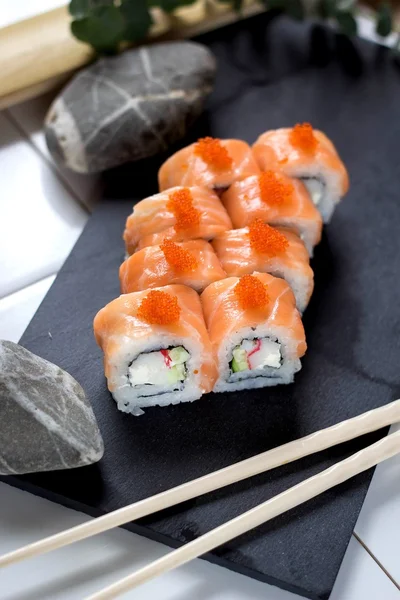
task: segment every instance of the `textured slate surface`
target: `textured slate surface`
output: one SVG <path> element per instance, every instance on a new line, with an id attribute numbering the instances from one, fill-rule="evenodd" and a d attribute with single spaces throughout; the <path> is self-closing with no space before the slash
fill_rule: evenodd
<path id="1" fill-rule="evenodd" d="M 91 322 L 96 311 L 118 293 L 117 268 L 124 254 L 120 234 L 133 200 L 155 191 L 157 161 L 144 162 L 107 175 L 107 196 L 98 208 L 24 336 L 21 343 L 70 372 L 79 381 L 91 399 L 105 442 L 105 455 L 99 465 L 78 470 L 12 479 L 6 481 L 94 515 L 116 508 L 393 400 L 400 392 L 400 329 L 399 306 L 400 207 L 398 195 L 400 122 L 398 118 L 399 72 L 384 50 L 359 41 L 356 48 L 341 38 L 283 20 L 270 23 L 267 17 L 257 18 L 201 37 L 217 55 L 219 66 L 216 88 L 204 116 L 192 137 L 208 134 L 254 140 L 262 130 L 309 120 L 332 136 L 351 172 L 352 191 L 337 211 L 315 255 L 316 290 L 304 319 L 310 347 L 294 386 L 210 396 L 194 404 L 147 410 L 144 416 L 136 419 L 118 412 L 104 385 L 100 354 L 92 337 Z M 369 484 L 370 471 L 215 551 L 208 559 L 232 569 L 312 598 L 328 598 Z M 174 546 L 189 540 L 337 461 L 382 436 L 382 431 L 166 511 L 131 525 L 131 529 Z"/>

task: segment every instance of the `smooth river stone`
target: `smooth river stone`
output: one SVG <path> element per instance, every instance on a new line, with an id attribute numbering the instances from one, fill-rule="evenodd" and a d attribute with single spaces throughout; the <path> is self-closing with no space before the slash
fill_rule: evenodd
<path id="1" fill-rule="evenodd" d="M 91 464 L 100 460 L 104 451 L 103 441 L 91 406 L 83 390 L 74 378 L 57 366 L 35 355 L 21 346 L 12 342 L 0 340 L 0 475 L 17 474 L 73 468 Z"/>
<path id="2" fill-rule="evenodd" d="M 189 127 L 202 112 L 205 100 L 212 90 L 216 71 L 216 60 L 206 47 L 194 42 L 181 41 L 151 45 L 127 51 L 117 56 L 102 58 L 77 74 L 54 101 L 45 120 L 46 139 L 50 151 L 55 159 L 71 169 L 83 173 L 99 172 L 109 168 L 154 155 L 165 150 L 173 143 L 184 137 Z"/>

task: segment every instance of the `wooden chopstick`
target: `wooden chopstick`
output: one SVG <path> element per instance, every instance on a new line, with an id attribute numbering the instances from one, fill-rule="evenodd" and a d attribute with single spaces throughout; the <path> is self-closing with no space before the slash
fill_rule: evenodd
<path id="1" fill-rule="evenodd" d="M 37 556 L 98 534 L 169 507 L 237 482 L 296 460 L 400 421 L 400 399 L 388 404 L 332 426 L 265 452 L 245 460 L 130 505 L 93 520 L 30 544 L 0 557 L 0 567 L 10 565 L 25 559 Z"/>
<path id="2" fill-rule="evenodd" d="M 178 567 L 208 552 L 240 535 L 309 500 L 329 489 L 351 478 L 400 452 L 400 431 L 384 438 L 344 460 L 292 487 L 267 501 L 203 535 L 195 540 L 155 561 L 143 568 L 90 596 L 85 600 L 111 600 L 159 575 Z"/>

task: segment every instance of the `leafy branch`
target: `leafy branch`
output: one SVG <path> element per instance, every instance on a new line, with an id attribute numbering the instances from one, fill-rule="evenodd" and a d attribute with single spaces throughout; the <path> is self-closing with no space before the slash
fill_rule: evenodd
<path id="1" fill-rule="evenodd" d="M 193 4 L 198 0 L 70 0 L 69 10 L 72 17 L 71 29 L 74 36 L 81 41 L 88 43 L 99 53 L 113 53 L 119 50 L 122 43 L 137 43 L 143 40 L 148 34 L 153 22 L 151 9 L 157 7 L 161 9 L 166 13 L 172 13 L 179 8 Z M 267 9 L 277 9 L 297 20 L 302 20 L 307 16 L 315 16 L 321 19 L 335 22 L 339 30 L 347 36 L 352 36 L 357 34 L 356 8 L 354 0 L 311 0 L 312 8 L 308 7 L 310 0 L 261 0 Z M 376 34 L 383 38 L 387 37 L 393 30 L 393 20 L 391 6 L 384 0 L 376 12 Z M 223 3 L 230 5 L 232 9 L 240 13 L 242 8 L 243 0 L 218 0 Z"/>

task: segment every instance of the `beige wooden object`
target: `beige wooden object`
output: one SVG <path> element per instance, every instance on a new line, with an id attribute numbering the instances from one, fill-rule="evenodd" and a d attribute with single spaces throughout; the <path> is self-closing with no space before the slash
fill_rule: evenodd
<path id="1" fill-rule="evenodd" d="M 49 552 L 135 520 L 234 483 L 281 466 L 365 434 L 400 421 L 400 399 L 389 404 L 306 436 L 237 463 L 160 493 L 148 498 L 72 528 L 61 532 L 0 556 L 0 568 Z"/>
<path id="2" fill-rule="evenodd" d="M 394 456 L 400 452 L 400 430 L 364 449 L 344 460 L 294 486 L 261 504 L 175 550 L 111 585 L 88 597 L 84 600 L 112 600 L 121 594 L 133 589 L 160 575 L 178 567 L 206 553 L 299 505 L 340 484 L 368 469 Z"/>
<path id="3" fill-rule="evenodd" d="M 69 31 L 71 18 L 66 7 L 62 7 L 0 29 L 0 109 L 36 96 L 59 87 L 76 71 L 94 58 L 94 53 L 89 46 L 76 40 Z M 180 9 L 172 16 L 167 15 L 157 8 L 153 9 L 154 24 L 150 32 L 150 38 L 175 39 L 192 36 L 225 25 L 239 18 L 232 10 L 222 15 L 214 15 L 209 3 L 213 0 L 198 0 L 194 5 Z M 253 0 L 246 0 L 246 6 L 242 13 L 243 17 L 265 10 Z"/>
<path id="4" fill-rule="evenodd" d="M 48 90 L 58 85 L 74 71 L 92 59 L 94 53 L 89 46 L 79 42 L 71 35 L 69 25 L 70 18 L 66 6 L 11 25 L 0 30 L 0 106 L 5 106 L 16 101 L 21 101 Z"/>

